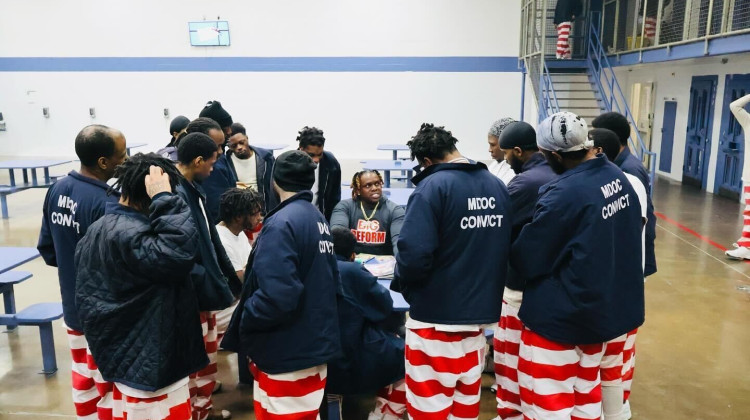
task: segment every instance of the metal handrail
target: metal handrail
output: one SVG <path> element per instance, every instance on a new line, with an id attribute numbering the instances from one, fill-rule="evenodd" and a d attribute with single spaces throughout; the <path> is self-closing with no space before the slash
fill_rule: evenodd
<path id="1" fill-rule="evenodd" d="M 542 61 L 543 72 L 541 78 L 541 82 L 540 86 L 543 86 L 542 92 L 545 118 L 549 115 L 548 110 L 554 113 L 560 112 L 560 109 L 556 93 L 554 89 L 554 84 L 552 81 L 546 61 Z"/>
<path id="2" fill-rule="evenodd" d="M 629 108 L 627 99 L 624 95 L 600 40 L 598 22 L 601 22 L 600 12 L 593 12 L 589 34 L 587 57 L 587 62 L 590 73 L 599 89 L 599 95 L 604 103 L 607 110 L 619 112 L 625 116 L 635 129 L 635 140 L 631 134 L 630 144 L 637 153 L 640 159 L 649 158 L 649 175 L 652 185 L 656 174 L 656 153 L 648 149 L 640 135 L 634 118 Z"/>

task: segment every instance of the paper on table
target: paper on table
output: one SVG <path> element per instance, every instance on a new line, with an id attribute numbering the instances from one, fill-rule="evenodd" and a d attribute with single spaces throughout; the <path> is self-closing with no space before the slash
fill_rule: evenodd
<path id="1" fill-rule="evenodd" d="M 396 262 L 395 258 L 392 256 L 385 256 L 366 254 L 359 254 L 357 257 L 358 260 L 364 261 L 363 266 L 373 275 L 379 278 L 387 279 L 393 277 L 394 270 Z"/>

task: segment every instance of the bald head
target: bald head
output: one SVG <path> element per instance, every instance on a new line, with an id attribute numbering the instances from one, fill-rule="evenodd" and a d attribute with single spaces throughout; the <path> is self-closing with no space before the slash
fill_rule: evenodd
<path id="1" fill-rule="evenodd" d="M 126 141 L 124 135 L 118 130 L 102 125 L 90 125 L 83 128 L 76 137 L 75 142 L 75 150 L 82 166 L 99 175 L 97 177 L 105 180 L 110 178 L 114 172 L 114 168 L 125 160 L 126 156 Z"/>

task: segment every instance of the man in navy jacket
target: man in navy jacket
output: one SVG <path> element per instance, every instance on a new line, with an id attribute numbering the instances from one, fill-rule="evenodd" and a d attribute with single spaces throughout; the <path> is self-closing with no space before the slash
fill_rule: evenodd
<path id="1" fill-rule="evenodd" d="M 325 217 L 327 221 L 330 221 L 331 215 L 336 205 L 341 199 L 341 168 L 339 163 L 333 154 L 324 150 L 325 142 L 323 131 L 317 128 L 305 126 L 299 133 L 297 140 L 299 144 L 298 150 L 303 151 L 309 155 L 317 165 L 315 173 L 315 181 L 311 189 L 313 193 L 313 203 Z"/>
<path id="2" fill-rule="evenodd" d="M 236 187 L 237 180 L 233 172 L 230 168 L 224 151 L 225 139 L 225 135 L 220 124 L 209 118 L 201 117 L 194 120 L 187 126 L 186 131 L 188 134 L 195 133 L 201 133 L 206 135 L 212 139 L 215 143 L 218 154 L 211 173 L 206 177 L 201 179 L 200 183 L 205 193 L 205 210 L 212 224 L 218 223 L 219 217 L 220 198 L 223 193 L 230 188 Z"/>
<path id="3" fill-rule="evenodd" d="M 645 230 L 646 235 L 645 250 L 645 265 L 644 276 L 647 277 L 657 272 L 657 266 L 655 256 L 656 220 L 651 194 L 652 186 L 649 177 L 649 175 L 642 162 L 630 152 L 628 145 L 628 140 L 631 133 L 631 128 L 626 117 L 621 114 L 614 112 L 607 112 L 599 116 L 592 121 L 593 128 L 605 128 L 611 130 L 616 133 L 620 141 L 620 152 L 613 163 L 619 167 L 624 172 L 637 177 L 646 188 L 647 192 L 648 207 L 647 210 L 648 218 Z"/>
<path id="4" fill-rule="evenodd" d="M 516 239 L 524 226 L 532 220 L 539 196 L 540 188 L 557 177 L 538 148 L 536 142 L 536 132 L 532 126 L 525 122 L 513 122 L 504 129 L 499 140 L 500 147 L 513 170 L 517 175 L 511 180 L 508 186 L 513 212 L 512 242 Z M 522 300 L 524 285 L 524 279 L 513 270 L 509 268 L 503 298 L 501 320 L 496 324 L 493 343 L 497 390 L 498 416 L 502 419 L 512 419 L 521 418 L 520 397 L 518 393 L 517 368 L 518 349 L 523 325 L 518 317 L 518 313 Z"/>
<path id="5" fill-rule="evenodd" d="M 77 243 L 86 234 L 88 227 L 104 214 L 106 202 L 118 202 L 119 197 L 117 193 L 108 194 L 108 180 L 112 178 L 116 167 L 126 159 L 126 140 L 122 133 L 117 130 L 101 125 L 90 125 L 80 130 L 75 140 L 75 151 L 81 162 L 79 172 L 73 171 L 53 185 L 48 191 L 44 201 L 42 225 L 37 248 L 48 265 L 57 267 L 63 306 L 64 319 L 71 349 L 73 378 L 72 391 L 77 414 L 81 417 L 96 415 L 98 402 L 103 401 L 94 381 L 99 375 L 96 368 L 90 369 L 86 366 L 95 366 L 87 355 L 88 347 L 75 306 L 75 288 L 76 282 L 74 254 Z"/>
<path id="6" fill-rule="evenodd" d="M 251 366 L 255 379 L 253 395 L 256 418 L 260 420 L 282 418 L 316 418 L 323 396 L 327 374 L 327 363 L 341 355 L 341 350 L 336 298 L 339 282 L 339 274 L 330 231 L 324 217 L 312 204 L 311 188 L 315 180 L 315 162 L 303 151 L 289 151 L 280 155 L 276 161 L 273 175 L 274 187 L 282 203 L 265 217 L 264 226 L 251 254 L 241 297 L 222 344 L 223 348 L 247 354 L 252 362 Z"/>
<path id="7" fill-rule="evenodd" d="M 268 213 L 278 205 L 279 201 L 272 187 L 272 172 L 275 161 L 272 151 L 250 145 L 246 132 L 245 127 L 238 123 L 232 124 L 232 135 L 229 139 L 228 147 L 229 149 L 226 154 L 226 161 L 235 178 L 239 184 L 247 184 L 249 180 L 240 177 L 242 170 L 238 173 L 237 166 L 243 167 L 247 163 L 252 163 L 248 167 L 256 169 L 253 174 L 254 178 L 254 185 L 243 185 L 242 188 L 252 188 L 261 194 L 264 199 L 264 213 Z"/>
<path id="8" fill-rule="evenodd" d="M 448 130 L 423 123 L 420 130 L 408 143 L 412 155 L 424 169 L 412 179 L 417 186 L 407 205 L 405 218 L 398 243 L 397 264 L 392 288 L 403 293 L 410 306 L 410 318 L 406 324 L 406 375 L 409 418 L 477 418 L 479 414 L 480 388 L 486 341 L 483 332 L 499 319 L 509 251 L 512 219 L 509 195 L 504 184 L 489 172 L 484 164 L 471 161 L 460 154 L 455 146 L 457 140 Z M 430 386 L 435 380 L 441 383 L 440 387 Z"/>
<path id="9" fill-rule="evenodd" d="M 193 399 L 193 409 L 195 418 L 203 420 L 209 416 L 213 407 L 211 396 L 216 382 L 216 361 L 218 349 L 216 323 L 216 312 L 231 306 L 234 299 L 232 290 L 239 295 L 241 284 L 222 244 L 215 225 L 206 210 L 206 197 L 199 183 L 210 175 L 217 158 L 216 143 L 205 134 L 193 132 L 182 138 L 178 147 L 178 168 L 183 176 L 176 190 L 189 207 L 199 235 L 198 251 L 191 275 L 195 284 L 207 353 L 210 363 L 208 367 L 190 376 Z"/>
<path id="10" fill-rule="evenodd" d="M 527 280 L 519 315 L 526 329 L 522 332 L 518 363 L 518 374 L 523 418 L 599 418 L 601 414 L 601 393 L 599 369 L 606 342 L 622 335 L 641 325 L 644 320 L 644 301 L 641 262 L 641 209 L 636 193 L 622 171 L 603 156 L 594 154 L 585 121 L 572 113 L 563 112 L 552 115 L 541 123 L 537 131 L 537 142 L 553 170 L 562 175 L 542 188 L 533 220 L 523 228 L 512 249 L 510 264 Z"/>

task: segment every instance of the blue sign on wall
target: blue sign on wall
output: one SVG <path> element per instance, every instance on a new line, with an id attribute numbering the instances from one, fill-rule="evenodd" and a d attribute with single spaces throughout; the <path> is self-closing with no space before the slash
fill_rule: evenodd
<path id="1" fill-rule="evenodd" d="M 192 46 L 230 46 L 230 38 L 228 21 L 201 21 L 199 22 L 189 22 L 189 29 L 190 41 Z"/>

